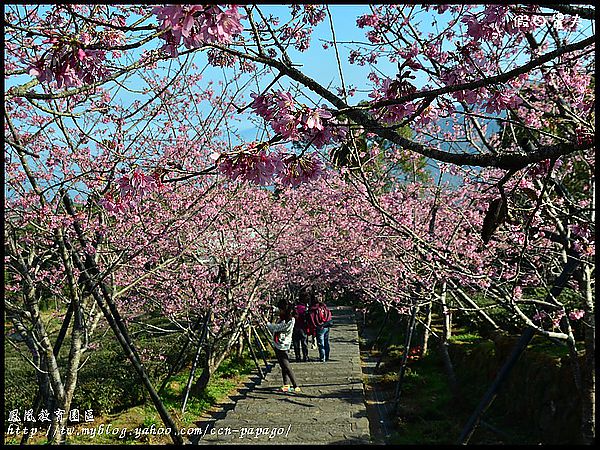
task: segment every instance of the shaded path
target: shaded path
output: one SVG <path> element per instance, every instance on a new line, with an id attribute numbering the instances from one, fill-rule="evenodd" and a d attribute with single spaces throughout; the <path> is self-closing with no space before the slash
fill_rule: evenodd
<path id="1" fill-rule="evenodd" d="M 303 391 L 300 395 L 277 392 L 282 384 L 280 367 L 276 366 L 259 385 L 249 389 L 245 397 L 239 399 L 232 410 L 223 418 L 217 420 L 203 437 L 198 440 L 198 444 L 251 444 L 255 443 L 278 444 L 370 444 L 369 426 L 364 400 L 358 336 L 354 312 L 350 307 L 333 307 L 334 325 L 330 332 L 331 360 L 325 363 L 316 362 L 292 363 L 296 378 Z M 309 356 L 315 359 L 318 355 L 317 350 L 309 350 Z M 210 434 L 211 428 L 215 434 Z"/>
<path id="2" fill-rule="evenodd" d="M 374 355 L 370 349 L 370 343 L 376 339 L 377 330 L 370 327 L 363 326 L 361 329 L 361 335 L 365 344 L 361 352 L 362 365 L 363 375 L 366 383 L 364 387 L 365 391 L 366 406 L 370 424 L 371 440 L 376 444 L 386 444 L 388 440 L 392 435 L 395 429 L 393 409 L 394 390 L 395 384 L 388 385 L 386 386 L 379 382 L 383 375 L 377 374 L 376 365 L 379 359 L 379 354 Z"/>

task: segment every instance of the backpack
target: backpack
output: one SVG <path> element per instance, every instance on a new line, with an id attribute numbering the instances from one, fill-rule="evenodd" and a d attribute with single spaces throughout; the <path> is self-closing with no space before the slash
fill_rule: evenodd
<path id="1" fill-rule="evenodd" d="M 321 326 L 326 327 L 330 327 L 332 324 L 332 315 L 330 311 L 325 304 L 320 304 L 317 310 L 317 317 L 319 322 Z"/>

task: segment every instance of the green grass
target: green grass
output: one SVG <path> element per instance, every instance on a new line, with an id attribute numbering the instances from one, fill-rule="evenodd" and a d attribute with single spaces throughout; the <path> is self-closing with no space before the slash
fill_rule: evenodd
<path id="1" fill-rule="evenodd" d="M 236 388 L 246 375 L 250 374 L 255 366 L 253 362 L 246 354 L 241 358 L 233 358 L 225 360 L 220 368 L 213 375 L 202 395 L 198 396 L 189 395 L 185 413 L 181 413 L 182 398 L 189 374 L 189 370 L 185 370 L 173 376 L 167 385 L 161 397 L 165 406 L 179 427 L 193 427 L 201 415 L 221 401 Z M 134 433 L 135 428 L 144 429 L 153 425 L 158 428 L 163 426 L 162 420 L 152 405 L 151 401 L 147 399 L 143 404 L 129 407 L 115 413 L 94 416 L 95 422 L 89 425 L 97 428 L 100 424 L 110 424 L 113 430 L 127 428 L 128 434 L 122 439 L 119 435 L 99 434 L 93 437 L 82 433 L 78 435 L 72 435 L 67 438 L 67 444 L 167 444 L 172 442 L 169 436 L 161 436 L 143 435 L 137 438 Z M 18 444 L 19 440 L 15 438 L 8 438 L 6 444 Z M 43 444 L 46 440 L 41 438 L 29 442 Z"/>
<path id="2" fill-rule="evenodd" d="M 165 406 L 179 427 L 194 427 L 199 417 L 222 400 L 236 388 L 246 375 L 250 374 L 255 367 L 253 361 L 245 354 L 240 358 L 233 357 L 225 360 L 221 366 L 212 377 L 203 393 L 199 396 L 189 395 L 185 412 L 181 413 L 183 395 L 189 376 L 189 369 L 174 375 L 166 386 L 161 396 Z M 100 421 L 105 421 L 115 427 L 121 428 L 125 427 L 132 432 L 135 428 L 162 427 L 162 420 L 148 399 L 143 405 L 134 406 L 117 413 L 100 418 Z M 87 436 L 74 436 L 68 442 L 72 444 L 84 443 L 115 444 L 131 443 L 138 444 L 165 444 L 173 442 L 168 436 L 161 436 L 143 435 L 138 438 L 131 432 L 126 440 L 111 436 L 98 436 L 92 440 Z M 196 372 L 195 379 L 199 376 L 200 372 Z"/>
<path id="3" fill-rule="evenodd" d="M 541 336 L 534 336 L 533 340 L 528 347 L 528 351 L 533 351 L 545 354 L 553 357 L 560 358 L 564 357 L 569 355 L 569 350 L 566 343 L 560 342 L 562 343 L 553 342 L 548 339 Z M 585 343 L 581 342 L 577 342 L 576 345 L 578 349 L 582 349 Z"/>
<path id="4" fill-rule="evenodd" d="M 456 412 L 453 407 L 450 391 L 445 375 L 440 368 L 436 357 L 431 353 L 420 360 L 412 362 L 404 377 L 401 393 L 397 432 L 391 437 L 389 444 L 452 444 L 452 437 L 457 436 L 460 421 L 457 421 Z"/>
<path id="5" fill-rule="evenodd" d="M 483 338 L 480 335 L 473 333 L 464 332 L 464 333 L 452 335 L 448 340 L 451 343 L 463 342 L 470 343 L 474 343 L 481 342 Z"/>

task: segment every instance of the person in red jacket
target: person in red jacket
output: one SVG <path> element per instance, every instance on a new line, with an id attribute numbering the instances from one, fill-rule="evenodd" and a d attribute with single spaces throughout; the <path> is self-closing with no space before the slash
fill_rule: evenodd
<path id="1" fill-rule="evenodd" d="M 308 352 L 308 335 L 306 328 L 305 316 L 308 308 L 308 303 L 310 298 L 306 290 L 300 291 L 298 301 L 295 307 L 296 309 L 296 319 L 292 337 L 296 361 L 297 362 L 303 361 L 307 362 L 309 361 Z M 301 351 L 302 353 L 302 360 L 301 357 Z"/>
<path id="2" fill-rule="evenodd" d="M 311 334 L 316 336 L 319 353 L 319 361 L 322 362 L 329 361 L 330 350 L 329 337 L 329 331 L 332 324 L 332 314 L 325 304 L 316 297 L 313 293 L 307 321 L 307 327 Z"/>

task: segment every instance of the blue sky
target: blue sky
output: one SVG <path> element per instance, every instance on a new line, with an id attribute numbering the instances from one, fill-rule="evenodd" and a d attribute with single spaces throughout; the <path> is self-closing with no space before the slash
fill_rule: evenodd
<path id="1" fill-rule="evenodd" d="M 303 71 L 306 75 L 316 80 L 324 86 L 341 86 L 338 67 L 333 46 L 326 50 L 322 47 L 323 41 L 332 41 L 332 36 L 328 17 L 315 27 L 311 37 L 311 47 L 304 53 L 290 47 L 289 54 L 293 62 L 300 65 L 299 69 Z M 366 41 L 365 30 L 356 28 L 356 19 L 361 15 L 370 13 L 369 5 L 328 5 L 332 15 L 333 25 L 337 41 Z M 348 58 L 349 52 L 345 45 L 341 44 L 338 48 L 343 68 L 344 81 L 347 87 L 352 85 L 364 89 L 365 80 L 371 69 L 365 66 L 353 65 L 348 71 Z M 282 21 L 289 16 L 289 5 L 262 5 L 263 11 L 280 17 Z M 378 69 L 384 72 L 388 72 L 392 76 L 396 74 L 397 66 L 384 58 L 379 61 Z M 359 92 L 350 101 L 355 102 L 367 98 L 367 95 Z M 251 127 L 246 132 L 255 130 Z M 312 98 L 318 99 L 313 93 Z M 306 95 L 311 94 L 307 89 Z"/>
<path id="2" fill-rule="evenodd" d="M 359 16 L 372 13 L 369 4 L 340 5 L 329 5 L 337 41 L 342 43 L 338 45 L 339 55 L 343 69 L 344 80 L 346 87 L 354 86 L 360 90 L 348 100 L 353 104 L 367 99 L 370 86 L 367 76 L 374 69 L 368 66 L 350 65 L 348 62 L 349 50 L 343 41 L 368 42 L 365 34 L 368 28 L 359 29 L 356 24 L 356 20 Z M 331 45 L 326 51 L 322 44 L 333 39 L 328 16 L 315 27 L 311 37 L 311 46 L 306 52 L 300 52 L 292 47 L 288 51 L 290 57 L 306 75 L 316 80 L 324 86 L 341 86 L 338 66 L 334 49 Z M 115 96 L 116 103 L 121 103 L 125 108 L 135 100 L 145 101 L 144 97 L 149 98 L 151 93 L 146 96 L 131 94 L 109 82 L 110 90 Z M 285 23 L 290 17 L 290 5 L 261 5 L 261 9 L 265 15 L 272 14 L 280 18 L 280 23 Z M 250 141 L 260 138 L 256 125 L 243 118 L 237 128 L 242 140 Z M 208 66 L 203 73 L 204 77 L 201 85 L 207 85 L 208 81 L 222 79 L 224 74 L 230 79 L 232 74 L 231 70 Z M 376 68 L 378 72 L 392 78 L 396 75 L 398 68 L 396 63 L 391 63 L 385 58 L 379 58 Z M 146 84 L 139 76 L 135 75 L 121 82 L 133 89 L 143 88 Z M 20 84 L 31 80 L 29 74 L 7 80 L 6 89 L 14 84 Z M 194 61 L 200 69 L 206 65 L 206 54 L 203 52 L 194 54 Z M 308 89 L 302 89 L 302 94 L 320 103 L 324 102 Z M 259 86 L 264 88 L 273 79 L 270 75 L 260 81 Z M 160 65 L 164 74 L 168 73 L 166 69 L 173 62 L 163 61 Z M 141 50 L 133 50 L 128 60 L 135 60 L 139 55 Z M 418 24 L 420 30 L 427 32 L 430 24 Z M 162 126 L 162 121 L 158 121 L 150 126 L 159 130 Z M 279 84 L 284 88 L 290 84 L 284 77 Z M 160 42 L 154 41 L 145 48 L 155 48 Z M 418 87 L 423 84 L 423 79 L 418 78 L 415 83 Z M 247 91 L 245 95 L 246 101 L 251 100 Z M 42 6 L 40 13 L 48 7 Z M 149 21 L 156 21 L 154 17 Z M 233 141 L 234 145 L 240 143 Z"/>
<path id="3" fill-rule="evenodd" d="M 321 83 L 326 86 L 330 83 L 336 86 L 340 86 L 340 79 L 333 49 L 325 50 L 322 47 L 323 40 L 331 40 L 331 34 L 328 17 L 315 28 L 311 40 L 311 47 L 304 53 L 291 48 L 289 52 L 292 61 L 301 65 L 301 70 Z M 366 41 L 364 34 L 366 30 L 361 30 L 356 27 L 356 17 L 370 12 L 369 5 L 330 5 L 337 41 Z M 367 67 L 362 67 L 355 65 L 343 72 L 346 85 L 363 86 L 367 75 L 371 70 Z M 271 14 L 280 17 L 282 24 L 290 17 L 289 5 L 261 5 L 261 9 L 266 15 Z M 204 80 L 219 80 L 224 76 L 221 68 L 208 67 L 204 73 Z M 5 89 L 30 81 L 31 77 L 27 74 L 19 76 L 13 76 L 6 80 Z M 397 65 L 389 63 L 386 59 L 381 59 L 377 68 L 394 76 Z M 117 99 L 127 104 L 142 97 L 131 95 L 122 90 Z M 348 69 L 348 50 L 341 44 L 339 48 L 342 64 Z M 204 67 L 206 60 L 206 54 L 202 52 L 194 56 L 194 61 L 200 68 Z M 145 83 L 137 77 L 133 77 L 125 83 L 133 88 L 140 88 Z M 153 41 L 147 48 L 155 48 L 162 41 Z M 133 58 L 139 57 L 140 51 L 134 50 L 130 52 Z M 48 6 L 42 6 L 38 11 L 41 15 Z M 359 93 L 353 99 L 367 98 Z M 160 63 L 162 67 L 168 67 L 169 61 Z M 266 84 L 271 80 L 267 77 Z M 28 8 L 24 5 L 20 8 Z"/>
<path id="4" fill-rule="evenodd" d="M 291 48 L 289 52 L 291 58 L 305 74 L 324 85 L 341 86 L 335 53 L 332 47 L 327 50 L 323 50 L 322 43 L 332 39 L 328 16 L 324 21 L 315 27 L 311 39 L 311 47 L 304 53 Z M 365 33 L 368 29 L 359 29 L 356 25 L 357 17 L 371 12 L 369 4 L 357 4 L 349 5 L 338 4 L 329 6 L 331 13 L 337 41 L 353 41 L 366 42 Z M 370 89 L 370 84 L 367 80 L 367 74 L 373 70 L 370 66 L 349 65 L 348 60 L 349 49 L 343 43 L 339 47 L 341 61 L 344 68 L 344 79 L 346 86 L 354 86 L 364 90 Z M 261 10 L 266 14 L 272 14 L 279 17 L 284 24 L 290 16 L 289 5 L 261 5 Z M 239 132 L 243 140 L 253 140 L 257 138 L 257 128 L 253 123 L 243 119 L 239 124 Z M 203 86 L 207 86 L 208 80 L 222 80 L 224 72 L 230 79 L 232 72 L 220 68 L 208 67 L 204 73 Z M 397 65 L 384 58 L 380 58 L 376 67 L 378 71 L 392 78 L 397 74 Z M 134 98 L 144 102 L 144 96 L 138 95 L 134 96 L 121 89 L 115 97 L 116 103 L 122 103 L 126 108 Z M 31 79 L 29 74 L 5 80 L 5 90 L 12 85 L 24 83 Z M 124 82 L 132 88 L 138 89 L 146 84 L 137 75 Z M 423 20 L 419 23 L 412 24 L 426 34 L 432 29 L 430 20 Z M 206 53 L 196 53 L 193 60 L 200 69 L 206 65 Z M 359 92 L 350 99 L 350 103 L 357 103 L 361 100 L 368 99 L 368 92 Z M 317 96 L 304 88 L 301 92 L 316 101 L 323 102 Z M 262 79 L 259 85 L 264 88 L 273 78 L 268 76 Z M 442 28 L 445 24 L 445 15 L 440 16 L 436 15 Z M 424 78 L 417 78 L 414 83 L 420 88 L 424 83 Z M 282 79 L 280 84 L 284 88 L 289 85 L 289 81 Z M 147 48 L 154 48 L 161 44 L 154 41 Z M 165 68 L 171 63 L 167 61 L 160 64 Z M 134 51 L 131 55 L 135 59 L 139 51 Z M 246 101 L 250 100 L 246 91 L 245 96 Z M 158 127 L 163 126 L 161 122 L 154 125 Z M 113 82 L 112 93 L 116 87 Z"/>

